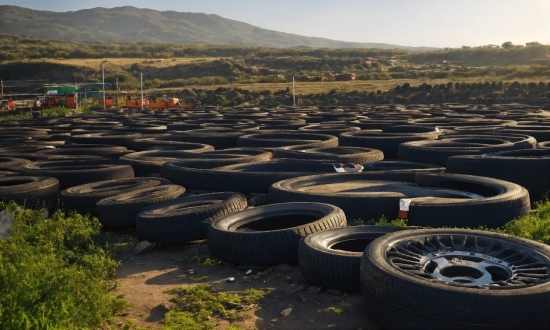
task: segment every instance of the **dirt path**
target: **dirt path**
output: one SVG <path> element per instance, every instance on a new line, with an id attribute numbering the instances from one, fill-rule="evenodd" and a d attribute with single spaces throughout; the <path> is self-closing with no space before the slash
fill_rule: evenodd
<path id="1" fill-rule="evenodd" d="M 256 269 L 249 276 L 245 275 L 248 270 L 238 270 L 232 266 L 224 265 L 205 266 L 189 260 L 193 256 L 208 257 L 208 247 L 204 244 L 175 250 L 155 250 L 149 253 L 137 255 L 132 252 L 123 252 L 120 256 L 122 263 L 116 274 L 117 287 L 112 293 L 117 294 L 123 293 L 133 306 L 127 309 L 127 315 L 121 316 L 119 320 L 133 319 L 136 325 L 156 329 L 161 328 L 164 315 L 172 305 L 169 300 L 172 296 L 164 291 L 169 289 L 194 286 L 200 283 L 213 285 L 216 292 L 241 292 L 249 288 L 273 290 L 260 301 L 259 306 L 246 312 L 250 317 L 233 323 L 245 329 L 298 329 L 302 330 L 313 329 L 378 329 L 369 319 L 365 312 L 365 306 L 358 292 L 331 293 L 323 290 L 316 294 L 309 284 L 304 282 L 296 265 L 289 267 L 282 265 L 277 268 L 263 271 Z M 224 320 L 213 318 L 209 321 L 216 325 L 216 329 L 226 329 L 231 324 Z M 281 316 L 281 311 L 292 307 L 292 312 L 287 316 Z M 236 278 L 232 284 L 226 281 L 230 277 Z M 191 275 L 186 271 L 193 269 L 195 273 Z"/>

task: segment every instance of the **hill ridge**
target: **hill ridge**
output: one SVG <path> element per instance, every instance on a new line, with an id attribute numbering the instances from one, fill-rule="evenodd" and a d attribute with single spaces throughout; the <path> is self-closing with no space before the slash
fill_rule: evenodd
<path id="1" fill-rule="evenodd" d="M 42 11 L 11 5 L 0 5 L 0 29 L 3 34 L 22 35 L 69 41 L 142 42 L 186 44 L 204 44 L 246 46 L 293 47 L 299 46 L 315 48 L 357 48 L 406 49 L 423 51 L 437 49 L 428 47 L 411 47 L 379 43 L 364 43 L 340 41 L 317 37 L 311 37 L 261 28 L 248 23 L 222 17 L 216 14 L 181 12 L 171 10 L 165 11 L 129 6 L 109 8 L 99 7 L 66 12 Z"/>

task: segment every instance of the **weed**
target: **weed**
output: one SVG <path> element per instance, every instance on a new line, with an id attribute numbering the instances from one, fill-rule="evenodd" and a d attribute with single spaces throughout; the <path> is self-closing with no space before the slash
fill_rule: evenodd
<path id="1" fill-rule="evenodd" d="M 203 276 L 199 277 L 191 277 L 190 279 L 193 281 L 198 282 L 207 281 L 209 278 L 209 276 Z"/>
<path id="2" fill-rule="evenodd" d="M 261 274 L 258 275 L 266 275 L 272 272 L 275 268 L 275 266 L 274 266 L 272 267 L 271 267 L 259 273 Z"/>
<path id="3" fill-rule="evenodd" d="M 334 313 L 338 315 L 339 315 L 343 313 L 343 309 L 337 307 L 331 306 L 332 307 L 328 307 L 326 310 Z"/>
<path id="4" fill-rule="evenodd" d="M 209 257 L 202 258 L 198 257 L 194 257 L 196 258 L 192 258 L 200 265 L 205 266 L 211 266 L 209 267 L 216 266 L 228 266 L 229 264 L 221 260 L 215 258 Z"/>
<path id="5" fill-rule="evenodd" d="M 29 112 L 24 112 L 19 114 L 13 115 L 4 116 L 0 117 L 0 122 L 7 121 L 17 121 L 21 120 L 32 119 L 32 114 Z"/>
<path id="6" fill-rule="evenodd" d="M 11 228 L 12 238 L 0 240 L 0 284 L 2 291 L 0 298 L 0 329 L 69 329 L 96 328 L 124 308 L 127 304 L 121 296 L 115 297 L 108 293 L 112 285 L 107 281 L 115 272 L 118 263 L 92 239 L 98 236 L 100 225 L 97 219 L 73 213 L 58 211 L 46 218 L 42 209 L 21 209 L 16 212 L 17 206 L 13 203 L 0 203 L 0 208 L 9 212 L 14 212 L 14 222 Z"/>
<path id="7" fill-rule="evenodd" d="M 366 223 L 366 221 L 361 219 L 362 218 L 360 218 L 356 219 L 348 220 L 348 226 L 354 226 L 365 225 Z"/>
<path id="8" fill-rule="evenodd" d="M 43 110 L 42 115 L 48 117 L 57 117 L 66 116 L 72 113 L 73 110 L 69 108 L 61 107 L 51 107 L 53 108 L 48 108 Z"/>
<path id="9" fill-rule="evenodd" d="M 402 227 L 406 227 L 409 220 L 405 219 L 398 219 L 390 220 L 383 215 L 378 219 L 376 220 L 371 220 L 366 223 L 368 225 L 387 226 Z"/>
<path id="10" fill-rule="evenodd" d="M 235 293 L 222 293 L 216 294 L 211 285 L 200 284 L 194 287 L 168 290 L 167 292 L 176 296 L 169 300 L 175 304 L 174 308 L 166 314 L 164 323 L 167 329 L 213 329 L 214 325 L 207 322 L 213 315 L 229 321 L 239 320 L 245 318 L 246 314 L 231 307 L 237 304 L 247 304 L 256 303 L 265 296 L 266 291 L 251 289 L 246 290 L 244 294 L 240 295 Z"/>

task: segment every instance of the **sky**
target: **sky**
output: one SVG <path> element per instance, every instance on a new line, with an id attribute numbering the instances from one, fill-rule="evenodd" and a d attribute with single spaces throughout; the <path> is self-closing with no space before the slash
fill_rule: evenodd
<path id="1" fill-rule="evenodd" d="M 212 14 L 248 23 L 263 28 L 302 35 L 357 42 L 377 42 L 407 46 L 450 47 L 475 46 L 498 44 L 508 41 L 518 44 L 535 41 L 545 44 L 550 44 L 550 0 L 364 0 L 274 0 L 266 1 L 240 0 L 236 1 L 224 0 L 131 0 L 96 0 L 92 1 L 58 0 L 24 0 L 10 1 L 0 0 L 1 5 L 13 5 L 40 10 L 48 10 L 61 12 L 98 7 L 112 8 L 129 5 L 140 8 L 147 8 L 164 11 L 197 12 Z"/>

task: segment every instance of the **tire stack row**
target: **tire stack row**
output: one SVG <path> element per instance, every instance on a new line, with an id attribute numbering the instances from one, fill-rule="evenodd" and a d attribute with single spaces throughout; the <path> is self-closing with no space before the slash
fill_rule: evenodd
<path id="1" fill-rule="evenodd" d="M 515 104 L 486 106 L 445 104 L 437 105 L 402 105 L 306 108 L 288 107 L 267 112 L 259 109 L 138 111 L 118 110 L 87 117 L 41 118 L 30 121 L 0 123 L 0 197 L 28 205 L 56 201 L 64 208 L 97 216 L 105 228 L 134 227 L 139 239 L 166 244 L 182 244 L 206 238 L 211 254 L 233 264 L 259 264 L 298 263 L 305 280 L 314 285 L 341 290 L 361 290 L 371 318 L 386 328 L 429 329 L 487 329 L 545 329 L 550 327 L 550 250 L 546 245 L 495 233 L 446 227 L 499 227 L 530 212 L 530 201 L 540 199 L 550 187 L 549 161 L 550 112 Z M 395 218 L 399 212 L 413 227 L 347 226 L 349 220 Z M 356 168 L 361 165 L 362 173 L 335 173 L 335 168 Z"/>

